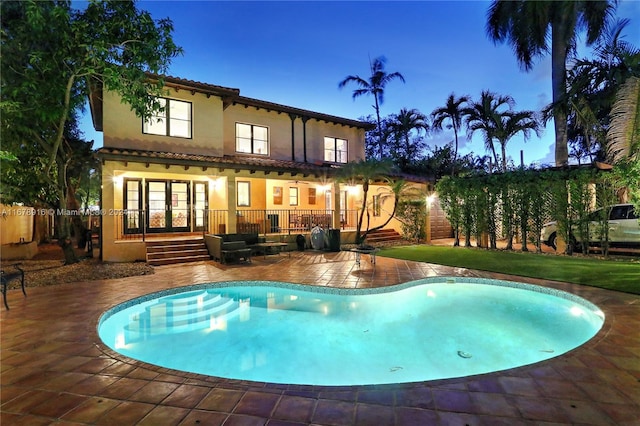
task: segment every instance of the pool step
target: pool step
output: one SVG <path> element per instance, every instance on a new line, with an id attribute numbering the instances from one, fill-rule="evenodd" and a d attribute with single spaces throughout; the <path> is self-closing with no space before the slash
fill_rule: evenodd
<path id="1" fill-rule="evenodd" d="M 164 297 L 155 304 L 146 308 L 144 312 L 131 319 L 130 323 L 124 327 L 126 344 L 145 340 L 154 336 L 150 332 L 151 328 L 155 333 L 169 334 L 180 333 L 208 328 L 213 329 L 226 328 L 226 321 L 240 314 L 240 306 L 238 302 L 230 298 L 206 291 L 197 291 L 178 295 Z"/>

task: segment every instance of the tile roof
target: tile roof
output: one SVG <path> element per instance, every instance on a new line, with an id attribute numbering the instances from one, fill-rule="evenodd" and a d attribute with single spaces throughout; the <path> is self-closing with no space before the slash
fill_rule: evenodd
<path id="1" fill-rule="evenodd" d="M 325 163 L 321 164 L 298 162 L 251 156 L 234 156 L 230 155 L 218 156 L 141 150 L 103 147 L 97 151 L 98 157 L 108 160 L 122 160 L 135 162 L 206 167 L 216 167 L 222 169 L 234 168 L 243 170 L 277 172 L 283 172 L 308 175 L 313 174 L 319 176 L 335 173 L 340 167 L 336 165 Z"/>
<path id="2" fill-rule="evenodd" d="M 366 122 L 303 109 L 248 97 L 240 96 L 240 89 L 221 86 L 171 76 L 161 75 L 163 76 L 150 75 L 150 78 L 159 78 L 163 79 L 166 85 L 177 87 L 187 90 L 194 90 L 198 92 L 225 97 L 227 101 L 244 105 L 287 113 L 294 114 L 298 116 L 310 118 L 369 130 L 375 128 L 373 124 Z"/>
<path id="3" fill-rule="evenodd" d="M 301 174 L 305 177 L 311 175 L 319 178 L 325 176 L 329 177 L 334 176 L 341 169 L 340 165 L 329 163 L 312 163 L 298 162 L 246 155 L 237 155 L 211 156 L 205 155 L 117 148 L 107 148 L 103 147 L 97 151 L 97 155 L 103 160 L 129 161 L 133 162 L 218 168 L 223 169 L 231 169 L 285 173 L 291 173 L 292 175 Z M 410 182 L 421 183 L 434 182 L 433 178 L 425 176 L 418 176 L 397 172 L 391 174 L 391 177 L 403 179 Z"/>

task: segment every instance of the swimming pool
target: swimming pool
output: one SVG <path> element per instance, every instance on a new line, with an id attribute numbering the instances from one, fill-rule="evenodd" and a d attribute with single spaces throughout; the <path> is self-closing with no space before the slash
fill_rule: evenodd
<path id="1" fill-rule="evenodd" d="M 107 346 L 125 356 L 167 368 L 227 378 L 277 383 L 323 385 L 356 385 L 412 382 L 474 375 L 530 364 L 560 355 L 590 340 L 603 325 L 604 315 L 595 305 L 575 295 L 549 288 L 499 280 L 436 277 L 378 289 L 349 290 L 262 281 L 212 283 L 171 289 L 132 300 L 110 309 L 100 319 L 97 332 Z"/>

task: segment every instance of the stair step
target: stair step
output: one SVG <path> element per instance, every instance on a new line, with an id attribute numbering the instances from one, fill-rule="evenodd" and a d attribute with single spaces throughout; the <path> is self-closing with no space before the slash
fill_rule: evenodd
<path id="1" fill-rule="evenodd" d="M 159 303 L 168 305 L 174 315 L 180 315 L 186 312 L 192 312 L 195 310 L 206 310 L 220 304 L 223 299 L 221 295 L 216 293 L 211 293 L 207 291 L 193 291 L 195 292 L 184 293 L 159 299 Z M 150 309 L 150 306 L 145 309 Z"/>
<path id="2" fill-rule="evenodd" d="M 368 234 L 366 239 L 367 243 L 385 242 L 394 241 L 399 241 L 403 239 L 401 234 L 399 234 L 396 230 L 392 229 L 384 229 L 382 230 L 377 230 Z"/>
<path id="3" fill-rule="evenodd" d="M 194 249 L 199 249 L 204 247 L 204 243 L 192 243 L 190 244 L 183 244 L 177 245 L 179 244 L 167 245 L 156 245 L 147 247 L 147 253 L 153 253 L 167 251 L 187 250 Z"/>
<path id="4" fill-rule="evenodd" d="M 234 303 L 233 299 L 228 298 L 224 298 L 219 295 L 215 296 L 205 303 L 204 300 L 200 305 L 194 300 L 195 303 L 182 303 L 182 301 L 166 301 L 153 306 L 147 307 L 147 312 L 155 308 L 159 305 L 165 305 L 167 308 L 167 314 L 170 313 L 174 321 L 179 321 L 192 320 L 198 318 L 203 315 L 216 313 L 229 307 Z"/>
<path id="5" fill-rule="evenodd" d="M 183 238 L 167 240 L 146 241 L 147 263 L 152 266 L 157 266 L 190 262 L 211 260 L 203 238 Z"/>
<path id="6" fill-rule="evenodd" d="M 186 257 L 206 255 L 208 256 L 208 250 L 205 248 L 194 249 L 173 251 L 167 251 L 159 252 L 147 253 L 147 260 L 153 260 L 166 258 L 181 257 Z"/>
<path id="7" fill-rule="evenodd" d="M 126 344 L 133 343 L 151 338 L 154 336 L 149 334 L 149 325 L 153 323 L 152 329 L 157 333 L 168 334 L 189 332 L 209 328 L 215 329 L 226 326 L 226 321 L 236 316 L 240 313 L 240 304 L 228 298 L 228 302 L 225 306 L 226 310 L 221 308 L 213 312 L 203 313 L 199 316 L 188 319 L 178 319 L 172 318 L 170 323 L 165 322 L 165 326 L 159 322 L 163 317 L 161 316 L 152 318 L 150 312 L 145 313 L 124 327 Z M 161 304 L 153 306 L 156 308 L 162 308 Z"/>
<path id="8" fill-rule="evenodd" d="M 161 259 L 153 259 L 148 261 L 147 263 L 152 266 L 160 266 L 172 264 L 193 262 L 210 260 L 210 256 L 208 255 L 191 256 L 181 257 L 177 257 Z"/>
<path id="9" fill-rule="evenodd" d="M 162 246 L 174 245 L 189 244 L 204 244 L 204 238 L 191 238 L 189 239 L 179 239 L 150 241 L 146 241 L 147 247 Z"/>

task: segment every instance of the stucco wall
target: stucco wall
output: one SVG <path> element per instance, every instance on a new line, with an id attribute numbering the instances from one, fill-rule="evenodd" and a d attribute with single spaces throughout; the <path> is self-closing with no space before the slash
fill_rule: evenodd
<path id="1" fill-rule="evenodd" d="M 31 207 L 19 206 L 7 206 L 0 203 L 0 245 L 24 242 L 29 242 L 32 240 L 35 209 Z"/>
<path id="2" fill-rule="evenodd" d="M 167 98 L 185 101 L 192 103 L 192 139 L 146 134 L 142 134 L 143 122 L 141 118 L 137 117 L 128 105 L 121 103 L 119 97 L 113 93 L 104 92 L 103 118 L 104 146 L 108 147 L 182 153 L 187 153 L 218 156 L 223 155 L 222 134 L 223 136 L 222 121 L 223 111 L 221 98 L 214 96 L 207 97 L 203 94 L 198 93 L 192 94 L 188 91 L 169 89 Z"/>

